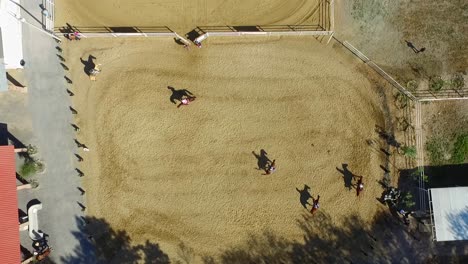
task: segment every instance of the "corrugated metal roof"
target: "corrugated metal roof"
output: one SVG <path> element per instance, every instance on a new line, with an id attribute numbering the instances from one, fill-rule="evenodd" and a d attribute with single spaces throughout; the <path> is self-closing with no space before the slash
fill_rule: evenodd
<path id="1" fill-rule="evenodd" d="M 16 264 L 21 263 L 21 261 L 19 227 L 18 210 L 18 203 L 16 187 L 16 176 L 15 159 L 14 146 L 0 146 L 0 237 L 0 263 L 9 264 Z"/>

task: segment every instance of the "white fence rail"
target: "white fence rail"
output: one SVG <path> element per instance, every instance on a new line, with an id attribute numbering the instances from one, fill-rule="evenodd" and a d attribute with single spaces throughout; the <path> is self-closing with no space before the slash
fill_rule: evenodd
<path id="1" fill-rule="evenodd" d="M 424 210 L 427 209 L 426 194 L 421 192 L 421 190 L 425 190 L 425 184 L 424 161 L 424 145 L 423 138 L 422 119 L 421 102 L 416 102 L 415 108 L 416 108 L 415 132 L 416 142 L 417 164 L 419 175 L 419 186 L 420 190 L 419 195 L 419 199 L 420 209 Z"/>
<path id="2" fill-rule="evenodd" d="M 179 36 L 174 32 L 162 33 L 147 32 L 131 33 L 112 33 L 108 32 L 110 33 L 80 33 L 80 36 L 86 38 L 91 38 L 112 37 L 175 37 Z"/>
<path id="3" fill-rule="evenodd" d="M 246 36 L 250 35 L 267 36 L 279 36 L 283 35 L 287 36 L 298 35 L 329 35 L 333 33 L 334 32 L 328 31 L 281 31 L 267 32 L 261 31 L 259 32 L 207 32 L 207 33 L 196 38 L 196 40 L 200 42 L 207 38 L 207 37 L 214 36 L 232 36 L 230 37 L 239 36 Z"/>

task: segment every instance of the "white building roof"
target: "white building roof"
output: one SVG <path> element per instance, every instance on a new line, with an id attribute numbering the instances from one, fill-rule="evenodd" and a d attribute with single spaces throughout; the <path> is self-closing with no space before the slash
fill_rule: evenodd
<path id="1" fill-rule="evenodd" d="M 432 202 L 432 206 L 435 231 L 435 241 L 442 241 L 468 240 L 468 187 L 455 187 L 451 188 L 435 188 L 429 190 Z"/>
<path id="2" fill-rule="evenodd" d="M 6 69 L 11 69 L 24 68 L 20 65 L 20 61 L 23 59 L 22 38 L 22 22 L 13 16 L 21 17 L 19 4 L 20 0 L 0 0 L 0 26 L 2 34 L 1 40 L 3 48 L 3 64 Z"/>

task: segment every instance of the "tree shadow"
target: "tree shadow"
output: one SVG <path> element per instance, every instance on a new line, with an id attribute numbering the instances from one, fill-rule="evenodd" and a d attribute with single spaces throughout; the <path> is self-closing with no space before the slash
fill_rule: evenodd
<path id="1" fill-rule="evenodd" d="M 185 43 L 179 38 L 174 38 L 174 42 L 179 45 L 182 45 L 183 46 L 187 44 Z"/>
<path id="2" fill-rule="evenodd" d="M 194 95 L 189 91 L 185 89 L 180 89 L 178 90 L 171 86 L 166 87 L 170 90 L 171 90 L 172 93 L 170 97 L 170 102 L 173 102 L 171 103 L 176 104 L 176 101 L 180 101 L 184 98 L 182 97 L 189 97 Z"/>
<path id="3" fill-rule="evenodd" d="M 396 148 L 399 148 L 401 145 L 396 139 L 393 133 L 388 132 L 384 129 L 381 127 L 377 125 L 375 125 L 375 130 L 378 134 L 380 138 L 384 140 L 387 144 Z"/>
<path id="4" fill-rule="evenodd" d="M 333 221 L 330 215 L 322 211 L 313 216 L 309 214 L 303 214 L 297 221 L 297 225 L 303 233 L 303 239 L 298 241 L 285 238 L 275 234 L 272 230 L 267 230 L 258 235 L 251 235 L 242 243 L 222 251 L 218 257 L 206 256 L 202 258 L 205 264 L 218 263 L 228 264 L 233 263 L 269 263 L 273 264 L 296 263 L 405 263 L 439 263 L 437 262 L 426 262 L 433 259 L 433 255 L 441 252 L 459 258 L 468 247 L 467 242 L 442 246 L 431 241 L 429 234 L 421 235 L 424 239 L 416 240 L 417 227 L 412 229 L 397 223 L 386 213 L 378 213 L 370 224 L 358 215 L 351 215 L 340 221 Z"/>
<path id="5" fill-rule="evenodd" d="M 342 170 L 338 168 L 336 168 L 337 170 L 338 171 L 343 174 L 344 186 L 350 190 L 351 190 L 353 186 L 352 181 L 354 177 L 354 175 L 348 168 L 348 164 L 342 164 Z"/>
<path id="6" fill-rule="evenodd" d="M 305 184 L 302 190 L 300 190 L 297 188 L 295 189 L 299 192 L 300 196 L 300 203 L 301 203 L 303 207 L 307 209 L 307 205 L 312 205 L 307 201 L 312 198 L 312 197 L 309 191 L 310 189 L 310 187 L 309 186 Z"/>
<path id="7" fill-rule="evenodd" d="M 60 263 L 71 264 L 108 263 L 153 263 L 170 264 L 169 256 L 162 251 L 157 243 L 153 243 L 147 240 L 145 244 L 132 246 L 130 237 L 125 230 L 115 230 L 111 228 L 109 224 L 105 219 L 87 216 L 85 217 L 75 217 L 79 230 L 72 233 L 79 242 L 79 245 L 75 247 L 73 251 L 66 256 L 60 258 Z"/>
<path id="8" fill-rule="evenodd" d="M 456 213 L 450 213 L 448 214 L 449 224 L 451 228 L 455 232 L 454 237 L 457 239 L 466 239 L 468 236 L 468 206 L 466 206 L 461 212 L 454 214 Z"/>
<path id="9" fill-rule="evenodd" d="M 271 160 L 267 157 L 268 153 L 263 149 L 261 149 L 259 154 L 256 154 L 255 151 L 252 151 L 252 154 L 257 158 L 257 162 L 258 170 L 266 170 L 269 163 L 271 163 Z"/>
<path id="10" fill-rule="evenodd" d="M 83 65 L 84 65 L 84 69 L 83 69 L 86 75 L 90 75 L 91 70 L 95 69 L 96 65 L 93 61 L 93 60 L 97 58 L 92 55 L 89 55 L 87 60 L 83 60 L 80 56 L 80 60 Z"/>
<path id="11" fill-rule="evenodd" d="M 7 76 L 7 80 L 11 82 L 14 85 L 20 87 L 26 87 L 23 85 L 13 77 L 7 72 L 6 75 Z"/>

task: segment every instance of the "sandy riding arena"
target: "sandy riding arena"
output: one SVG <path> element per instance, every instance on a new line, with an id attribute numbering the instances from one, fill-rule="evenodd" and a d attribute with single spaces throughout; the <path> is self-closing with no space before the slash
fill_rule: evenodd
<path id="1" fill-rule="evenodd" d="M 249 236 L 269 230 L 286 238 L 301 241 L 304 237 L 297 220 L 310 215 L 312 199 L 307 196 L 307 192 L 315 198 L 320 195 L 320 210 L 310 219 L 318 221 L 325 212 L 339 226 L 342 218 L 356 213 L 365 223 L 371 221 L 379 207 L 376 197 L 380 197 L 381 189 L 376 181 L 381 178 L 380 155 L 366 145 L 366 140 L 375 136 L 375 125 L 383 126 L 384 121 L 379 94 L 362 69 L 362 64 L 336 44 L 325 46 L 312 37 L 209 39 L 202 49 L 192 48 L 189 52 L 169 39 L 86 39 L 66 44 L 64 48 L 75 93 L 74 105 L 78 112 L 76 121 L 81 129 L 77 137 L 90 148 L 80 165 L 86 176 L 88 214 L 107 220 L 115 230 L 125 230 L 136 245 L 147 240 L 157 243 L 172 258 L 177 259 L 177 245 L 182 242 L 194 249 L 197 256 L 215 256 L 222 250 L 243 242 Z M 95 82 L 90 81 L 83 69 L 89 66 L 88 58 L 103 69 Z M 357 198 L 350 174 L 365 176 L 366 190 Z M 177 95 L 191 92 L 197 99 L 189 105 L 177 108 Z M 276 160 L 277 171 L 268 175 L 257 167 L 263 167 L 266 159 Z M 311 187 L 304 192 L 304 185 Z"/>
<path id="2" fill-rule="evenodd" d="M 269 25 L 318 24 L 319 10 L 319 4 L 321 0 L 295 0 L 285 1 L 281 0 L 239 1 L 197 0 L 192 1 L 182 0 L 165 1 L 161 0 L 130 1 L 126 0 L 82 0 L 78 1 L 56 0 L 56 8 L 62 11 L 58 15 L 55 26 L 60 27 L 68 23 L 78 27 L 107 26 L 167 26 L 175 30 L 187 30 L 179 33 L 185 33 L 197 26 L 253 25 Z"/>

